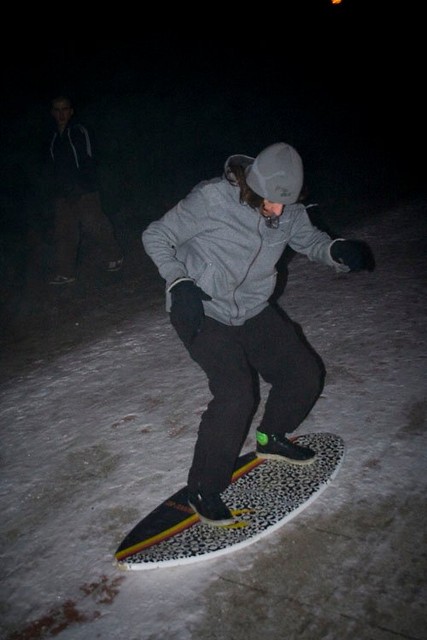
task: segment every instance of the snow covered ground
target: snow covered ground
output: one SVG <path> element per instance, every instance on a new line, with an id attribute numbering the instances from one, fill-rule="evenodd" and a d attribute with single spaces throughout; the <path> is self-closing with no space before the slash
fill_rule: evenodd
<path id="1" fill-rule="evenodd" d="M 341 274 L 297 256 L 290 262 L 287 288 L 280 301 L 324 359 L 328 374 L 324 393 L 298 433 L 331 431 L 342 435 L 347 446 L 344 464 L 328 489 L 299 516 L 268 537 L 235 553 L 188 566 L 123 573 L 114 566 L 113 555 L 124 534 L 145 514 L 185 482 L 199 419 L 209 398 L 206 379 L 179 343 L 164 310 L 163 283 L 140 247 L 122 273 L 95 286 L 83 279 L 65 291 L 39 289 L 40 304 L 50 303 L 49 313 L 33 320 L 28 301 L 21 304 L 20 336 L 7 334 L 3 342 L 1 377 L 1 570 L 0 637 L 5 640 L 166 640 L 253 640 L 257 638 L 313 640 L 372 640 L 423 639 L 427 638 L 426 541 L 426 426 L 427 334 L 426 311 L 427 240 L 426 199 L 408 200 L 359 222 L 346 223 L 345 235 L 369 241 L 378 262 L 374 273 Z M 255 424 L 244 447 L 254 448 Z"/>

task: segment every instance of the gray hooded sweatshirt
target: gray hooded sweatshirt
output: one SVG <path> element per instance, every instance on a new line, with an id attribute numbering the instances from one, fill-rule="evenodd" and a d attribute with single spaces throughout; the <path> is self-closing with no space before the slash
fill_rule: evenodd
<path id="1" fill-rule="evenodd" d="M 206 315 L 226 325 L 238 326 L 258 314 L 268 305 L 275 288 L 277 275 L 276 265 L 286 246 L 316 262 L 331 266 L 340 271 L 349 271 L 348 267 L 337 263 L 331 258 L 330 247 L 333 242 L 329 235 L 312 225 L 304 205 L 300 203 L 285 205 L 277 228 L 270 228 L 260 213 L 239 201 L 240 191 L 236 183 L 230 183 L 224 175 L 232 176 L 229 169 L 230 162 L 237 157 L 240 162 L 251 163 L 255 159 L 240 155 L 229 157 L 225 164 L 225 174 L 221 177 L 202 182 L 195 186 L 188 195 L 159 219 L 151 223 L 142 234 L 142 241 L 146 252 L 152 259 L 166 283 L 166 310 L 170 311 L 170 288 L 178 279 L 191 279 L 213 299 L 203 302 Z"/>

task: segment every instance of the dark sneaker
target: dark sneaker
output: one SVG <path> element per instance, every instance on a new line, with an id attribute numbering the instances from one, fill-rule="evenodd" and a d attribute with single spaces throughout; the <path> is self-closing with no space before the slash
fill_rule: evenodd
<path id="1" fill-rule="evenodd" d="M 108 262 L 107 271 L 112 272 L 118 271 L 122 268 L 123 264 L 123 258 L 120 258 L 120 259 L 113 261 Z"/>
<path id="2" fill-rule="evenodd" d="M 266 434 L 258 431 L 256 432 L 257 446 L 257 456 L 261 458 L 283 460 L 290 463 L 303 465 L 313 462 L 316 454 L 313 450 L 307 447 L 296 444 L 284 436 L 272 434 Z"/>
<path id="3" fill-rule="evenodd" d="M 189 493 L 188 498 L 188 503 L 199 516 L 202 521 L 208 524 L 216 526 L 221 526 L 233 524 L 235 521 L 229 509 L 223 502 L 219 493 L 215 493 L 203 496 L 199 493 Z"/>
<path id="4" fill-rule="evenodd" d="M 51 280 L 50 280 L 49 284 L 54 285 L 61 285 L 68 284 L 74 282 L 75 282 L 76 278 L 71 276 L 72 277 L 60 276 L 62 275 L 57 275 Z"/>

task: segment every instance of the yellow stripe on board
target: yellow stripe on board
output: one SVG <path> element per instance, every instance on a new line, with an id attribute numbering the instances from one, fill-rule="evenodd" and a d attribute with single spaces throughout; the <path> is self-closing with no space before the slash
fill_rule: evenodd
<path id="1" fill-rule="evenodd" d="M 199 520 L 199 516 L 195 514 L 180 523 L 160 533 L 115 554 L 116 560 L 121 560 L 129 556 L 139 552 L 178 533 L 192 525 Z"/>
<path id="2" fill-rule="evenodd" d="M 262 463 L 266 460 L 261 458 L 256 457 L 256 458 L 237 470 L 233 473 L 232 478 L 232 482 L 233 482 L 242 476 L 242 475 L 247 473 Z"/>
<path id="3" fill-rule="evenodd" d="M 119 561 L 137 553 L 153 545 L 171 537 L 191 526 L 200 520 L 198 514 L 194 514 L 177 525 L 174 526 L 143 541 L 116 553 L 115 558 Z M 234 482 L 242 476 L 265 461 L 266 460 L 256 457 L 245 465 L 234 472 L 232 476 L 232 482 Z"/>

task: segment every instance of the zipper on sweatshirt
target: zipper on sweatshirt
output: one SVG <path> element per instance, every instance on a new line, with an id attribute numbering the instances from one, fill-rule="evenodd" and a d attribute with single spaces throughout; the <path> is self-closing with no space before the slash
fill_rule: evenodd
<path id="1" fill-rule="evenodd" d="M 257 224 L 257 230 L 259 238 L 259 244 L 254 255 L 248 264 L 245 275 L 238 285 L 234 288 L 233 295 L 233 299 L 235 310 L 231 317 L 231 322 L 235 319 L 240 317 L 240 307 L 236 299 L 236 295 L 241 287 L 247 279 L 253 266 L 257 260 L 257 259 L 260 254 L 263 247 L 263 236 L 260 230 L 263 219 L 260 217 Z"/>

